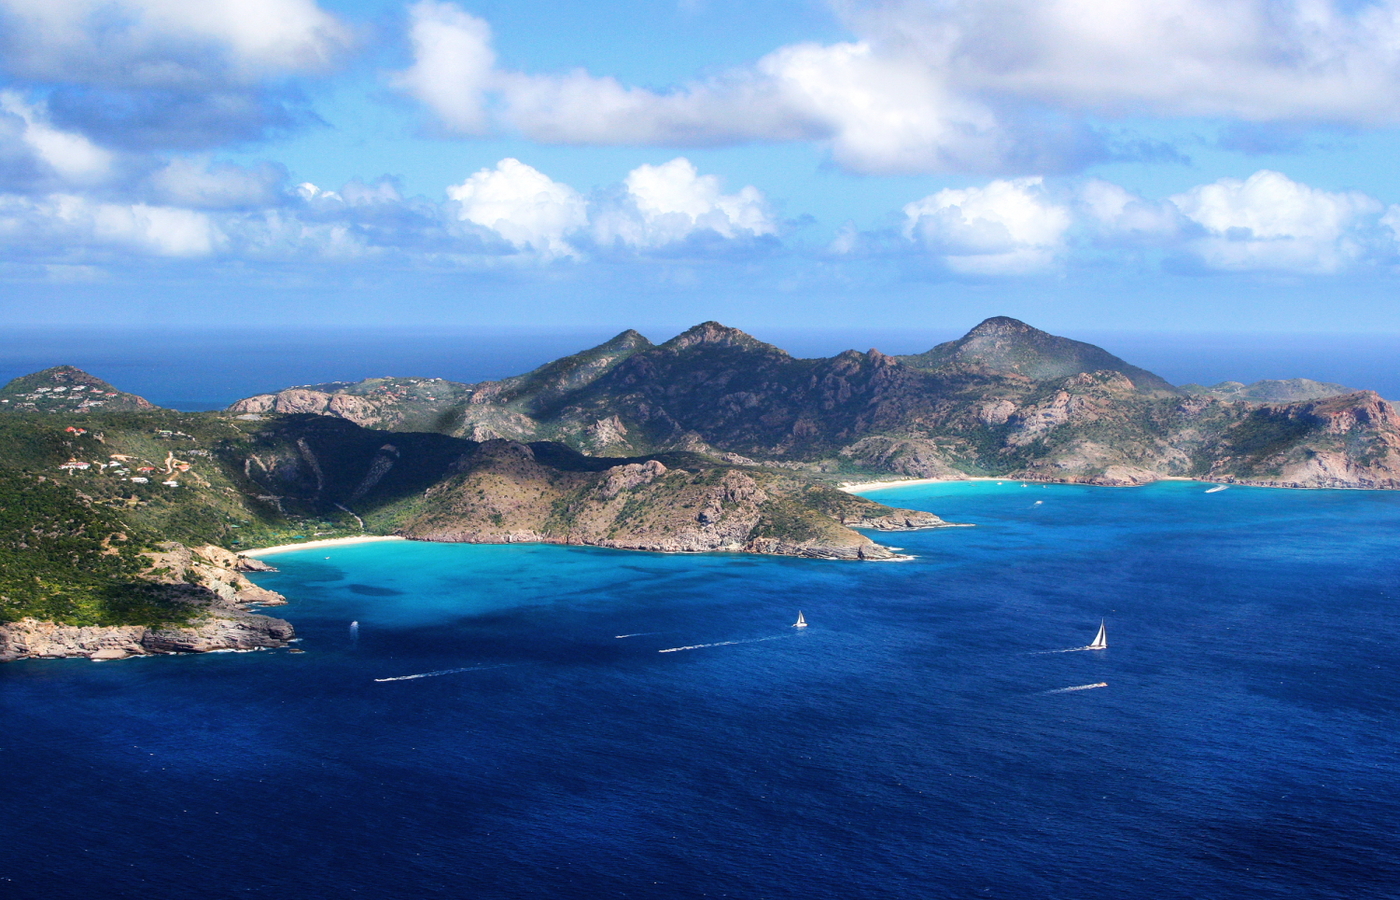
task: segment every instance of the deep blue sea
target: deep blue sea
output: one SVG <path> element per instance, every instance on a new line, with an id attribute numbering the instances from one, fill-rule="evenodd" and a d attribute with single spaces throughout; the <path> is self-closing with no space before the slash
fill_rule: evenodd
<path id="1" fill-rule="evenodd" d="M 1152 898 L 1385 898 L 1400 893 L 1400 494 L 1233 489 L 1211 494 L 1195 482 L 1120 489 L 977 482 L 886 490 L 871 495 L 976 526 L 881 537 L 918 557 L 910 562 L 848 563 L 720 555 L 662 555 L 554 547 L 379 543 L 281 554 L 261 583 L 293 598 L 277 612 L 297 625 L 301 650 L 94 662 L 34 661 L 0 666 L 0 898 L 705 898 Z M 1087 642 L 1105 619 L 1109 650 L 1060 652 Z M 811 627 L 790 628 L 800 608 Z"/>

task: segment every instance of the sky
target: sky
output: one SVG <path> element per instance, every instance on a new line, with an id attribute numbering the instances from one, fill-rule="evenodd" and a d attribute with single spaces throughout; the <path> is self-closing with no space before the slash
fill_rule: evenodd
<path id="1" fill-rule="evenodd" d="M 958 334 L 990 315 L 1012 315 L 1059 334 L 1267 334 L 1400 336 L 1400 0 L 554 0 L 0 0 L 0 326 L 23 329 L 402 329 L 613 333 L 632 326 L 658 339 L 709 318 L 758 333 Z"/>

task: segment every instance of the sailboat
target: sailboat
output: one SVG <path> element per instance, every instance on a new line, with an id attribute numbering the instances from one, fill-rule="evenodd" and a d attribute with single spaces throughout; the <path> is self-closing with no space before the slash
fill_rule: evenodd
<path id="1" fill-rule="evenodd" d="M 1093 641 L 1084 648 L 1091 650 L 1106 649 L 1108 645 L 1107 643 L 1105 623 L 1101 619 L 1101 625 Z"/>
<path id="2" fill-rule="evenodd" d="M 801 611 L 799 611 L 797 621 L 790 627 L 800 628 L 804 628 L 808 627 L 804 617 Z"/>

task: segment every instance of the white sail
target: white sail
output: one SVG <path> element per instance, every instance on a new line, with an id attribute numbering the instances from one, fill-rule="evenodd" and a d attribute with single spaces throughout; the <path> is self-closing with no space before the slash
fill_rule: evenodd
<path id="1" fill-rule="evenodd" d="M 797 620 L 792 627 L 799 628 L 804 628 L 808 626 L 803 615 L 800 610 L 798 614 Z"/>
<path id="2" fill-rule="evenodd" d="M 1103 620 L 1101 620 L 1101 625 L 1093 641 L 1088 645 L 1086 649 L 1107 649 L 1106 627 Z"/>

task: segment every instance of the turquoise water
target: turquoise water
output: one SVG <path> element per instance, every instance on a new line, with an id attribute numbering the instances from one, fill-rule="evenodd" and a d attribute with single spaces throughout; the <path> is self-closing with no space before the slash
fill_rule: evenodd
<path id="1" fill-rule="evenodd" d="M 917 557 L 905 563 L 842 563 L 723 555 L 659 555 L 557 547 L 377 543 L 280 554 L 261 583 L 294 599 L 277 612 L 295 623 L 305 650 L 119 661 L 36 661 L 0 666 L 0 765 L 10 789 L 0 795 L 0 896 L 519 897 L 729 897 L 1340 898 L 1396 896 L 1400 877 L 1400 618 L 1400 494 L 1233 489 L 1209 495 L 1192 482 L 1119 489 L 978 482 L 878 491 L 881 502 L 922 508 L 976 527 L 878 536 Z M 1059 653 L 1086 643 L 1105 618 L 1109 650 Z M 801 608 L 811 628 L 789 628 Z"/>

